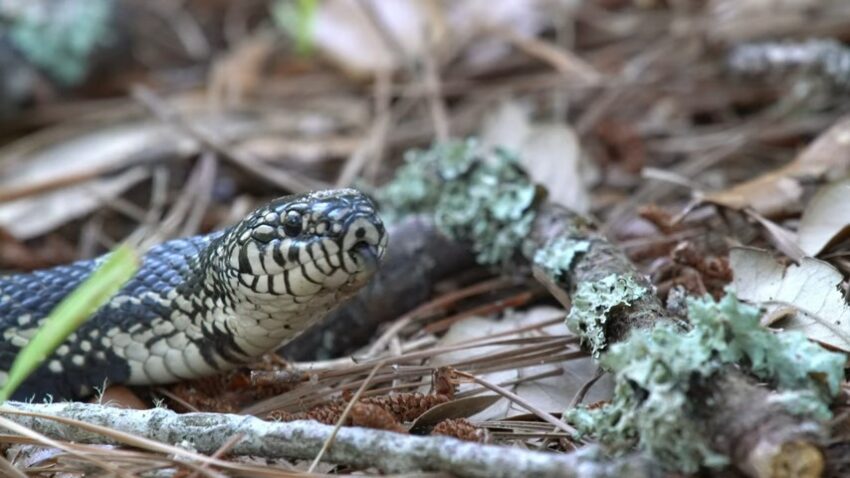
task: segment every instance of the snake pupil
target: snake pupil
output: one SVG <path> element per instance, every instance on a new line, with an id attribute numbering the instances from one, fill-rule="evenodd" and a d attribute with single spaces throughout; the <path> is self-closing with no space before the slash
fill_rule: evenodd
<path id="1" fill-rule="evenodd" d="M 284 231 L 288 236 L 292 237 L 296 236 L 301 233 L 302 229 L 302 219 L 301 214 L 295 211 L 289 211 L 285 216 L 283 225 Z"/>

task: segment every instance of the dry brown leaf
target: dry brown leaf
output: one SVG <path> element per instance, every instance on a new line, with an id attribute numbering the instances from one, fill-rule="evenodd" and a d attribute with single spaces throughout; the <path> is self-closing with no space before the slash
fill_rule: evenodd
<path id="1" fill-rule="evenodd" d="M 590 194 L 582 171 L 581 150 L 577 136 L 572 129 L 562 123 L 534 124 L 522 150 L 522 162 L 532 179 L 548 188 L 550 200 L 580 213 L 588 213 L 590 208 Z"/>
<path id="2" fill-rule="evenodd" d="M 348 74 L 356 78 L 370 76 L 381 71 L 392 71 L 405 67 L 407 62 L 422 57 L 432 41 L 447 50 L 462 51 L 467 62 L 476 65 L 489 64 L 509 54 L 511 41 L 491 33 L 509 26 L 513 41 L 533 38 L 547 26 L 555 15 L 563 18 L 571 14 L 577 2 L 573 0 L 469 0 L 462 2 L 423 2 L 416 0 L 377 1 L 373 0 L 326 0 L 320 3 L 315 18 L 312 39 L 319 51 Z M 569 72 L 575 72 L 579 67 L 574 60 L 570 65 Z"/>
<path id="3" fill-rule="evenodd" d="M 536 36 L 556 19 L 563 21 L 573 16 L 580 2 L 576 0 L 468 0 L 460 2 L 443 2 L 449 6 L 446 16 L 456 46 L 466 45 L 463 58 L 471 65 L 487 65 L 503 57 L 511 51 L 511 45 Z M 509 40 L 497 32 L 508 29 L 513 39 Z"/>
<path id="4" fill-rule="evenodd" d="M 36 193 L 0 204 L 0 226 L 18 239 L 27 239 L 43 234 L 68 221 L 81 216 L 123 193 L 127 189 L 147 177 L 148 173 L 145 169 L 129 169 L 114 177 L 98 179 L 99 175 L 120 171 L 130 166 L 161 158 L 154 153 L 164 152 L 165 157 L 182 153 L 191 143 L 182 140 L 161 124 L 141 121 L 129 115 L 122 118 L 111 118 L 107 120 L 81 120 L 79 125 L 51 127 L 0 149 L 0 188 L 3 192 L 32 190 Z M 64 179 L 78 177 L 74 184 L 42 192 L 44 185 L 61 184 Z"/>
<path id="5" fill-rule="evenodd" d="M 29 239 L 47 233 L 62 224 L 85 215 L 107 202 L 119 196 L 125 191 L 149 176 L 149 171 L 140 167 L 131 169 L 111 178 L 87 181 L 82 184 L 30 197 L 18 199 L 0 204 L 0 227 L 19 240 Z"/>
<path id="6" fill-rule="evenodd" d="M 531 121 L 529 110 L 517 101 L 507 101 L 500 104 L 493 114 L 488 116 L 482 127 L 480 135 L 483 143 L 488 146 L 497 146 L 521 153 L 520 160 L 532 179 L 548 188 L 549 200 L 581 213 L 588 213 L 590 206 L 590 198 L 588 187 L 590 179 L 577 135 L 568 125 L 555 123 L 536 123 Z"/>
<path id="7" fill-rule="evenodd" d="M 744 212 L 764 227 L 767 232 L 768 237 L 778 250 L 793 260 L 798 262 L 807 254 L 797 245 L 797 238 L 794 233 L 770 220 L 748 209 Z"/>
<path id="8" fill-rule="evenodd" d="M 139 410 L 144 410 L 150 408 L 149 404 L 145 403 L 134 391 L 123 385 L 111 385 L 106 387 L 103 394 L 90 400 L 90 403 L 98 403 L 119 408 L 125 408 Z"/>
<path id="9" fill-rule="evenodd" d="M 446 419 L 467 418 L 476 414 L 486 409 L 502 398 L 497 395 L 475 395 L 454 400 L 440 404 L 428 410 L 413 421 L 410 426 L 410 432 L 414 434 L 425 431 L 429 427 L 433 426 Z"/>
<path id="10" fill-rule="evenodd" d="M 792 306 L 797 312 L 779 324 L 785 329 L 803 331 L 809 338 L 850 353 L 850 309 L 844 299 L 840 286 L 843 278 L 840 272 L 828 263 L 809 257 L 803 258 L 799 265 L 793 264 L 786 267 L 778 263 L 768 251 L 751 248 L 735 248 L 730 251 L 730 264 L 734 272 L 733 286 L 736 293 L 742 300 L 763 306 L 768 310 L 769 317 L 777 315 L 775 309 Z"/>
<path id="11" fill-rule="evenodd" d="M 705 201 L 738 210 L 749 208 L 766 217 L 772 217 L 798 211 L 804 190 L 802 182 L 814 179 L 827 181 L 840 178 L 846 175 L 850 169 L 850 117 L 844 117 L 805 148 L 794 161 L 780 168 L 725 190 L 707 194 L 701 198 Z"/>
<path id="12" fill-rule="evenodd" d="M 531 130 L 531 111 L 528 105 L 517 100 L 506 100 L 499 103 L 489 114 L 485 115 L 479 134 L 480 139 L 485 146 L 499 146 L 514 151 L 520 151 Z"/>
<path id="13" fill-rule="evenodd" d="M 261 83 L 263 68 L 274 50 L 275 36 L 266 31 L 262 31 L 242 39 L 223 57 L 216 60 L 212 66 L 208 90 L 208 94 L 213 104 L 231 106 L 240 104 L 244 98 L 252 94 Z"/>
<path id="14" fill-rule="evenodd" d="M 117 109 L 108 116 L 102 113 L 45 129 L 0 148 L 0 227 L 19 240 L 34 238 L 92 211 L 108 200 L 117 197 L 147 176 L 146 165 L 143 170 L 132 169 L 133 166 L 185 157 L 199 152 L 202 146 L 181 132 L 131 107 Z M 175 98 L 170 104 L 200 130 L 208 132 L 237 151 L 244 147 L 249 150 L 264 138 L 283 138 L 288 135 L 319 143 L 339 130 L 357 128 L 367 115 L 364 100 L 339 97 L 308 102 L 282 110 L 258 104 L 246 106 L 237 111 L 213 112 L 206 105 L 205 100 L 194 94 Z M 278 141 L 276 150 L 267 149 L 264 156 L 280 161 L 309 153 L 303 149 Z M 326 148 L 325 153 L 335 153 Z"/>
<path id="15" fill-rule="evenodd" d="M 838 239 L 846 237 L 850 231 L 850 189 L 850 179 L 844 180 L 826 185 L 819 190 L 806 207 L 802 215 L 798 231 L 798 244 L 805 253 L 810 256 L 816 256 L 828 245 Z"/>
<path id="16" fill-rule="evenodd" d="M 354 77 L 370 76 L 379 71 L 392 71 L 401 66 L 406 59 L 420 56 L 426 45 L 426 33 L 427 16 L 420 2 L 409 0 L 401 0 L 389 2 L 360 2 L 356 0 L 329 0 L 320 2 L 314 19 L 312 39 L 318 50 L 348 74 Z"/>

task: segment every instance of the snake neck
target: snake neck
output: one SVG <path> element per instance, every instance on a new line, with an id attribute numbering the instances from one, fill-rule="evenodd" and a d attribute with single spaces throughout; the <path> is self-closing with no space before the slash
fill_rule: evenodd
<path id="1" fill-rule="evenodd" d="M 228 363 L 244 363 L 276 349 L 281 345 L 294 338 L 344 300 L 354 292 L 345 289 L 324 291 L 308 296 L 297 296 L 286 293 L 278 294 L 259 292 L 251 287 L 251 279 L 247 278 L 232 266 L 230 259 L 233 253 L 227 246 L 234 243 L 234 236 L 241 232 L 237 229 L 230 229 L 211 241 L 203 254 L 199 255 L 199 284 L 188 284 L 189 301 L 202 307 L 204 313 L 199 325 L 205 335 L 216 337 L 213 341 L 217 353 Z"/>
<path id="2" fill-rule="evenodd" d="M 16 392 L 17 399 L 48 394 L 65 398 L 86 396 L 105 383 L 137 385 L 161 384 L 202 377 L 244 364 L 290 340 L 366 284 L 386 249 L 387 235 L 370 199 L 355 190 L 332 190 L 278 198 L 250 213 L 231 229 L 207 235 L 176 239 L 154 246 L 144 254 L 138 272 L 56 349 Z M 103 262 L 102 258 L 0 279 L 0 385 L 4 382 L 15 356 L 27 345 L 54 308 Z"/>

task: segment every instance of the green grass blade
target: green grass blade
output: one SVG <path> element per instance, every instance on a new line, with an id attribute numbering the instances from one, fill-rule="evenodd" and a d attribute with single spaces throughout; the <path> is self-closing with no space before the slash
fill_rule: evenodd
<path id="1" fill-rule="evenodd" d="M 314 42 L 313 39 L 313 31 L 316 13 L 318 6 L 318 0 L 279 0 L 272 5 L 271 10 L 272 17 L 278 27 L 289 35 L 294 39 L 297 53 L 301 55 L 309 55 L 312 51 Z"/>
<path id="2" fill-rule="evenodd" d="M 98 268 L 52 310 L 41 327 L 26 346 L 17 355 L 9 371 L 8 379 L 0 390 L 0 402 L 7 400 L 17 388 L 61 343 L 111 297 L 135 274 L 139 266 L 139 259 L 136 252 L 129 246 L 123 245 L 110 254 Z"/>

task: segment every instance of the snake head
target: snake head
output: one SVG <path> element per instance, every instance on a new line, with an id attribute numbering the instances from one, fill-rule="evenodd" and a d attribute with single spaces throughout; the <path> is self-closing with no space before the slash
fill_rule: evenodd
<path id="1" fill-rule="evenodd" d="M 230 274 L 240 291 L 249 295 L 290 296 L 295 303 L 302 304 L 311 300 L 313 296 L 348 294 L 357 290 L 373 275 L 386 249 L 387 237 L 385 228 L 371 199 L 359 191 L 351 189 L 339 189 L 282 197 L 255 211 L 227 234 L 230 238 L 226 253 Z"/>

